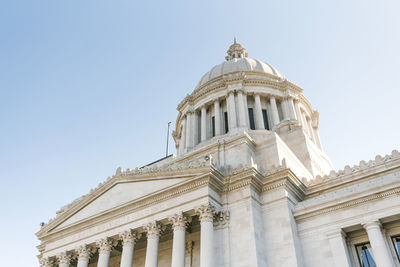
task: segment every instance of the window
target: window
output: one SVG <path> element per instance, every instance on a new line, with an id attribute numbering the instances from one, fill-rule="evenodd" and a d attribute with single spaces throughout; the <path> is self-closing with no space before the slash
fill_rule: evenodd
<path id="1" fill-rule="evenodd" d="M 262 111 L 262 112 L 264 124 L 264 128 L 268 130 L 270 130 L 269 125 L 268 119 L 267 112 L 264 108 Z"/>
<path id="2" fill-rule="evenodd" d="M 392 241 L 396 251 L 397 257 L 400 263 L 400 236 L 394 236 L 396 237 L 392 237 Z"/>
<path id="3" fill-rule="evenodd" d="M 358 255 L 359 262 L 361 267 L 376 267 L 375 260 L 374 262 L 372 250 L 370 244 L 371 243 L 366 243 L 362 244 L 356 245 L 357 257 Z"/>
<path id="4" fill-rule="evenodd" d="M 212 116 L 212 137 L 216 136 L 215 135 L 215 116 Z"/>
<path id="5" fill-rule="evenodd" d="M 249 120 L 250 124 L 250 128 L 251 130 L 255 130 L 255 124 L 254 119 L 253 108 L 248 108 Z"/>
<path id="6" fill-rule="evenodd" d="M 228 116 L 227 112 L 224 112 L 224 119 L 225 133 L 228 133 L 229 129 L 228 120 Z"/>

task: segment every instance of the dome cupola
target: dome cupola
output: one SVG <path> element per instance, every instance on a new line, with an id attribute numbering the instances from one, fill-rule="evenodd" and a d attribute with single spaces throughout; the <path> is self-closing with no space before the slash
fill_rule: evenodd
<path id="1" fill-rule="evenodd" d="M 177 108 L 179 113 L 176 123 L 176 128 L 173 134 L 176 145 L 178 156 L 188 156 L 203 149 L 208 150 L 222 142 L 226 142 L 239 136 L 245 136 L 255 142 L 268 142 L 272 137 L 277 147 L 287 146 L 288 150 L 292 149 L 291 156 L 300 158 L 308 172 L 314 174 L 325 174 L 326 170 L 330 171 L 332 167 L 330 162 L 323 152 L 318 132 L 319 117 L 317 112 L 313 110 L 310 103 L 302 94 L 302 88 L 286 79 L 281 73 L 269 64 L 260 60 L 249 58 L 246 50 L 235 38 L 233 44 L 229 47 L 225 61 L 215 66 L 202 77 L 192 93 L 186 96 Z M 268 159 L 250 159 L 260 165 L 272 164 Z M 236 157 L 228 159 L 224 156 L 224 165 L 231 161 L 229 165 L 239 164 Z M 320 162 L 315 158 L 321 158 Z"/>

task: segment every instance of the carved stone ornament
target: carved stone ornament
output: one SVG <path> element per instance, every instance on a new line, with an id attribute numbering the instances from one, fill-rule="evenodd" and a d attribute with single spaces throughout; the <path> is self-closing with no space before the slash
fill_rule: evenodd
<path id="1" fill-rule="evenodd" d="M 147 234 L 147 238 L 150 239 L 155 238 L 159 238 L 161 229 L 161 225 L 154 221 L 147 224 L 143 227 L 145 230 Z"/>
<path id="2" fill-rule="evenodd" d="M 215 207 L 209 203 L 205 205 L 202 205 L 194 210 L 199 214 L 200 223 L 201 222 L 213 222 L 213 218 L 216 212 L 215 209 Z"/>
<path id="3" fill-rule="evenodd" d="M 133 246 L 135 245 L 138 238 L 140 238 L 140 234 L 139 236 L 137 232 L 131 230 L 127 230 L 120 233 L 119 236 L 121 238 L 123 246 Z"/>
<path id="4" fill-rule="evenodd" d="M 182 213 L 178 213 L 178 214 L 173 215 L 168 218 L 171 223 L 172 223 L 172 228 L 173 226 L 174 231 L 181 230 L 185 230 L 187 225 L 188 221 L 187 217 Z"/>
<path id="5" fill-rule="evenodd" d="M 81 245 L 83 246 L 80 246 L 75 250 L 78 256 L 78 260 L 80 259 L 82 260 L 89 259 L 92 253 L 91 252 L 91 248 L 86 245 Z"/>
<path id="6" fill-rule="evenodd" d="M 193 249 L 194 243 L 194 241 L 188 241 L 187 243 L 186 241 L 185 247 L 185 251 L 187 254 L 191 254 Z"/>
<path id="7" fill-rule="evenodd" d="M 217 226 L 221 226 L 223 227 L 229 224 L 230 216 L 230 214 L 228 210 L 224 210 L 219 212 L 215 215 L 214 225 Z"/>
<path id="8" fill-rule="evenodd" d="M 57 260 L 58 260 L 59 264 L 69 264 L 71 260 L 71 255 L 66 252 L 62 252 L 56 256 Z"/>
<path id="9" fill-rule="evenodd" d="M 52 267 L 54 263 L 53 260 L 52 260 L 48 257 L 40 259 L 40 266 L 43 267 Z"/>
<path id="10" fill-rule="evenodd" d="M 96 245 L 99 249 L 99 253 L 107 253 L 111 252 L 112 248 L 112 240 L 111 240 L 108 238 L 104 238 L 97 241 L 96 240 Z"/>

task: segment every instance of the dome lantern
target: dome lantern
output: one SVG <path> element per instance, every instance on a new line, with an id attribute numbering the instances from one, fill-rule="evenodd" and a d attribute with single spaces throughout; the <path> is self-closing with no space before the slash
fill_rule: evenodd
<path id="1" fill-rule="evenodd" d="M 248 56 L 248 54 L 245 49 L 241 44 L 237 43 L 237 40 L 235 36 L 234 41 L 234 42 L 230 47 L 227 52 L 228 56 L 225 57 L 226 61 L 233 60 L 231 59 L 238 58 L 247 58 Z"/>

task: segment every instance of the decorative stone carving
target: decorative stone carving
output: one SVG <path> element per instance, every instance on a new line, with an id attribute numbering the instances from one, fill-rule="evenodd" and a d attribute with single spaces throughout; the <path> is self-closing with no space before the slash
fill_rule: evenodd
<path id="1" fill-rule="evenodd" d="M 70 263 L 71 259 L 71 255 L 66 252 L 62 252 L 56 256 L 57 260 L 58 260 L 59 264 L 66 264 L 68 265 Z"/>
<path id="2" fill-rule="evenodd" d="M 199 207 L 195 209 L 195 210 L 197 214 L 198 212 L 200 221 L 203 222 L 207 221 L 209 222 L 213 222 L 214 215 L 216 214 L 216 210 L 214 206 L 209 203 L 205 205 L 202 205 Z"/>
<path id="3" fill-rule="evenodd" d="M 54 263 L 54 261 L 48 257 L 47 257 L 40 259 L 40 263 L 41 267 L 52 267 Z"/>
<path id="4" fill-rule="evenodd" d="M 172 228 L 173 226 L 174 231 L 179 230 L 185 230 L 186 228 L 186 226 L 189 222 L 188 218 L 182 213 L 178 213 L 178 214 L 173 215 L 168 218 L 171 223 L 172 223 Z"/>
<path id="5" fill-rule="evenodd" d="M 336 171 L 332 170 L 329 175 L 322 176 L 318 175 L 313 179 L 308 181 L 305 178 L 301 181 L 308 186 L 311 186 L 323 183 L 330 180 L 352 174 L 360 171 L 364 171 L 368 169 L 371 169 L 380 165 L 383 165 L 391 161 L 395 160 L 400 159 L 400 152 L 394 149 L 391 154 L 383 157 L 379 155 L 375 156 L 375 160 L 371 160 L 367 162 L 363 160 L 357 165 L 351 167 L 348 165 L 345 166 L 343 170 Z"/>
<path id="6" fill-rule="evenodd" d="M 229 224 L 230 218 L 230 214 L 228 210 L 224 210 L 216 213 L 214 219 L 214 226 L 219 226 L 224 227 Z"/>
<path id="7" fill-rule="evenodd" d="M 161 229 L 161 225 L 155 221 L 147 224 L 143 227 L 145 230 L 147 234 L 147 237 L 148 239 L 157 238 L 160 236 Z"/>
<path id="8" fill-rule="evenodd" d="M 103 238 L 97 241 L 96 240 L 96 245 L 99 249 L 99 253 L 107 253 L 111 251 L 112 249 L 112 240 L 108 238 Z"/>
<path id="9" fill-rule="evenodd" d="M 140 238 L 140 234 L 139 234 L 136 232 L 131 230 L 127 230 L 120 233 L 119 236 L 121 238 L 123 245 L 124 246 L 129 245 L 127 246 L 131 246 L 135 245 L 136 241 Z"/>
<path id="10" fill-rule="evenodd" d="M 78 260 L 83 259 L 81 260 L 88 259 L 89 259 L 92 253 L 91 250 L 91 248 L 86 245 L 81 245 L 83 246 L 80 246 L 76 249 L 75 250 L 78 256 Z"/>

